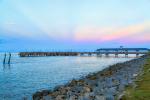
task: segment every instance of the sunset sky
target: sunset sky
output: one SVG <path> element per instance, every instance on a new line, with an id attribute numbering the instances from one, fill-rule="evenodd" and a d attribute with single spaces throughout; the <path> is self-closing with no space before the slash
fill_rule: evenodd
<path id="1" fill-rule="evenodd" d="M 90 50 L 103 47 L 118 47 L 122 45 L 126 47 L 146 47 L 150 48 L 150 0 L 0 0 L 0 51 L 15 51 L 22 50 L 20 51 L 29 50 L 72 50 L 70 49 L 77 50 L 86 50 L 90 49 Z"/>

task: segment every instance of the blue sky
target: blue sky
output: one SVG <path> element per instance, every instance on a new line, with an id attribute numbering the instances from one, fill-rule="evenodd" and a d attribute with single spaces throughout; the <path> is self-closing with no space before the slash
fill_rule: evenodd
<path id="1" fill-rule="evenodd" d="M 149 42 L 150 44 L 150 15 L 149 11 L 150 7 L 150 0 L 0 0 L 0 51 L 37 50 L 68 50 L 72 49 L 77 50 L 91 49 L 92 50 L 101 47 L 118 47 L 122 45 L 126 47 L 150 47 Z"/>

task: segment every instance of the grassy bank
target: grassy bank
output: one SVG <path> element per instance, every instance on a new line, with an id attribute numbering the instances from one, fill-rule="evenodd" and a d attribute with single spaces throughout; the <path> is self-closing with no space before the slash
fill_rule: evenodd
<path id="1" fill-rule="evenodd" d="M 142 74 L 138 77 L 135 83 L 136 83 L 136 87 L 130 86 L 126 88 L 125 94 L 122 98 L 122 100 L 150 100 L 150 56 L 147 60 L 145 65 L 144 65 Z"/>

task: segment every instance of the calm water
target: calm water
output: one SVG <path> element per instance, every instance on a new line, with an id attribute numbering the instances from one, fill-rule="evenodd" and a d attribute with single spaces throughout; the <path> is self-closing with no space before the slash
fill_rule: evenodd
<path id="1" fill-rule="evenodd" d="M 39 90 L 46 89 L 51 89 L 58 85 L 64 84 L 74 78 L 77 79 L 90 73 L 102 70 L 110 65 L 120 62 L 124 62 L 132 59 L 134 58 L 117 58 L 109 57 L 111 58 L 101 57 L 103 58 L 97 57 L 29 57 L 19 58 L 17 54 L 13 54 L 12 57 L 11 64 L 10 66 L 6 65 L 4 67 L 2 63 L 3 61 L 4 54 L 1 53 L 0 56 L 0 100 L 22 100 L 23 97 L 27 97 L 30 100 L 33 93 L 34 93 Z"/>

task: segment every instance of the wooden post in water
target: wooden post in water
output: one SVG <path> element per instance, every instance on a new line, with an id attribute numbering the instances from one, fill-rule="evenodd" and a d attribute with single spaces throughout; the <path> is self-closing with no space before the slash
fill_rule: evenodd
<path id="1" fill-rule="evenodd" d="M 9 64 L 10 64 L 11 57 L 11 53 L 9 53 L 8 65 Z"/>
<path id="2" fill-rule="evenodd" d="M 5 52 L 4 57 L 3 64 L 5 64 L 6 60 L 6 54 Z"/>

